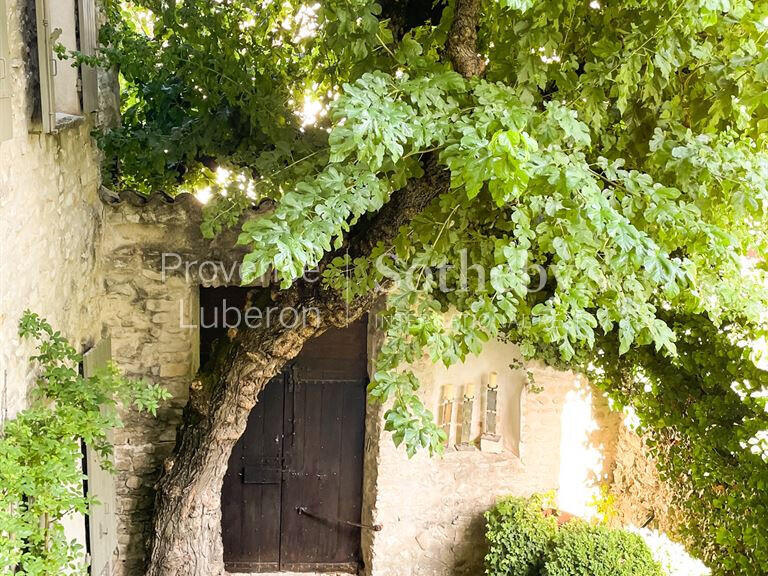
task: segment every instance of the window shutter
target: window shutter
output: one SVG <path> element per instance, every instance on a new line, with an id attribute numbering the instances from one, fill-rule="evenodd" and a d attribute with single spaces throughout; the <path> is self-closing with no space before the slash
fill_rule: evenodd
<path id="1" fill-rule="evenodd" d="M 12 117 L 10 83 L 10 53 L 8 39 L 7 12 L 5 4 L 5 0 L 0 0 L 0 142 L 11 139 L 12 137 Z"/>
<path id="2" fill-rule="evenodd" d="M 79 18 L 79 49 L 85 56 L 95 56 L 98 48 L 98 35 L 97 12 L 95 0 L 79 0 L 78 4 Z M 96 68 L 84 63 L 80 69 L 81 77 L 83 110 L 84 114 L 90 114 L 98 110 L 98 81 Z"/>
<path id="3" fill-rule="evenodd" d="M 458 415 L 459 419 L 458 424 L 457 441 L 461 444 L 470 444 L 473 440 L 473 422 L 475 398 L 474 388 L 474 384 L 468 382 L 464 388 L 463 401 Z"/>
<path id="4" fill-rule="evenodd" d="M 40 94 L 43 132 L 50 133 L 55 131 L 56 123 L 54 80 L 55 68 L 59 63 L 54 61 L 52 36 L 53 32 L 51 24 L 48 0 L 35 0 L 36 14 L 36 28 L 37 34 Z"/>
<path id="5" fill-rule="evenodd" d="M 102 469 L 99 455 L 87 445 L 86 454 L 88 496 L 96 499 L 99 503 L 89 509 L 88 518 L 91 565 L 90 574 L 94 576 L 109 576 L 113 571 L 112 560 L 114 551 L 117 545 L 115 508 L 116 502 L 115 481 L 113 475 Z M 107 338 L 97 343 L 83 358 L 83 372 L 87 378 L 108 364 L 111 358 L 111 340 Z"/>

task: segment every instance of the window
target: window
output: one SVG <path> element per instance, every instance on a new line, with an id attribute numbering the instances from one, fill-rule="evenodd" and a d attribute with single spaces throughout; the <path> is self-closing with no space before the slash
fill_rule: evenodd
<path id="1" fill-rule="evenodd" d="M 5 0 L 0 0 L 0 142 L 8 140 L 12 137 L 12 116 L 10 90 L 10 61 L 7 20 L 7 12 L 5 4 Z"/>
<path id="2" fill-rule="evenodd" d="M 518 371 L 504 371 L 501 376 L 496 370 L 483 373 L 478 367 L 484 365 L 490 368 L 504 366 L 506 361 L 489 353 L 476 362 L 470 362 L 439 372 L 438 381 L 466 381 L 466 384 L 444 384 L 440 388 L 437 410 L 437 422 L 446 434 L 446 446 L 462 450 L 478 448 L 483 452 L 496 453 L 508 452 L 519 457 L 521 450 L 522 418 L 522 402 L 525 379 Z M 505 347 L 501 346 L 496 350 L 506 353 Z"/>
<path id="3" fill-rule="evenodd" d="M 95 55 L 97 46 L 97 33 L 95 0 L 35 0 L 41 99 L 42 123 L 44 132 L 54 132 L 65 123 L 84 114 L 91 114 L 97 109 L 97 83 L 96 70 L 86 64 L 74 69 L 68 60 L 59 60 L 54 51 L 55 47 L 60 44 L 68 51 L 79 51 L 86 55 Z"/>

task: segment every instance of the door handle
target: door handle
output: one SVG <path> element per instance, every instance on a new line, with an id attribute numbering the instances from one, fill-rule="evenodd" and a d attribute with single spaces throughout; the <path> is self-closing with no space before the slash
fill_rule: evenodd
<path id="1" fill-rule="evenodd" d="M 323 521 L 334 523 L 339 523 L 363 529 L 368 529 L 374 531 L 381 531 L 384 527 L 380 524 L 364 524 L 338 518 L 325 517 L 309 511 L 306 506 L 297 506 L 296 510 L 299 515 L 304 515 Z"/>

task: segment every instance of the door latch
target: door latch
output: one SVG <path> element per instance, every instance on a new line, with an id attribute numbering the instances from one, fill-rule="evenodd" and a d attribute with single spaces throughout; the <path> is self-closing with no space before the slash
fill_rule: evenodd
<path id="1" fill-rule="evenodd" d="M 305 515 L 326 522 L 344 524 L 351 526 L 374 531 L 381 531 L 384 527 L 380 524 L 364 524 L 338 518 L 331 518 L 322 516 L 312 512 L 303 506 L 297 506 L 296 510 L 299 515 Z"/>

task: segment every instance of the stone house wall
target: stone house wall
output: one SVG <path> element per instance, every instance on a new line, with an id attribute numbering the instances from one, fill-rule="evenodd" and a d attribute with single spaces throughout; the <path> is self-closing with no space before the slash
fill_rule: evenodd
<path id="1" fill-rule="evenodd" d="M 629 525 L 642 526 L 648 522 L 650 527 L 673 534 L 675 525 L 672 515 L 674 495 L 667 485 L 661 480 L 654 461 L 643 445 L 643 439 L 626 426 L 621 426 L 616 445 L 616 462 L 613 470 L 611 490 L 615 500 L 616 523 L 620 525 Z"/>
<path id="2" fill-rule="evenodd" d="M 104 207 L 98 197 L 100 178 L 98 154 L 89 133 L 92 127 L 86 122 L 72 125 L 54 135 L 35 132 L 36 127 L 29 116 L 34 95 L 30 90 L 30 52 L 23 32 L 28 15 L 26 0 L 6 0 L 11 58 L 7 66 L 11 81 L 13 124 L 13 139 L 0 143 L 0 371 L 0 386 L 4 387 L 4 415 L 10 417 L 25 406 L 26 392 L 34 377 L 29 368 L 30 345 L 18 339 L 18 322 L 24 309 L 29 308 L 45 317 L 83 351 L 101 336 L 100 299 L 96 296 L 101 292 L 100 270 Z"/>
<path id="3" fill-rule="evenodd" d="M 474 447 L 458 449 L 450 445 L 442 458 L 418 454 L 410 460 L 381 426 L 381 409 L 369 408 L 365 449 L 364 521 L 382 526 L 379 532 L 364 531 L 363 550 L 367 573 L 376 576 L 411 576 L 475 575 L 483 573 L 484 541 L 484 514 L 499 497 L 507 495 L 527 496 L 535 492 L 553 492 L 565 497 L 562 508 L 581 514 L 596 493 L 596 484 L 609 481 L 619 429 L 619 416 L 610 412 L 603 398 L 595 397 L 574 374 L 535 364 L 529 367 L 542 391 L 537 393 L 524 389 L 520 400 L 522 421 L 520 456 L 508 450 L 497 453 L 484 452 Z M 436 412 L 440 389 L 444 384 L 462 385 L 474 381 L 476 390 L 488 371 L 498 371 L 499 389 L 523 387 L 523 371 L 510 369 L 509 363 L 520 355 L 514 344 L 488 343 L 480 356 L 448 369 L 425 362 L 413 367 L 421 384 L 421 394 L 426 405 Z M 575 405 L 590 415 L 587 420 L 573 421 L 566 417 Z M 575 450 L 579 458 L 569 458 Z M 512 417 L 501 412 L 501 419 Z"/>
<path id="4" fill-rule="evenodd" d="M 109 209 L 107 220 L 109 232 L 105 241 L 105 249 L 109 255 L 104 264 L 105 287 L 104 322 L 112 336 L 112 357 L 127 375 L 163 384 L 174 397 L 161 408 L 156 418 L 127 411 L 123 413 L 125 427 L 115 434 L 117 516 L 118 522 L 118 574 L 142 575 L 154 496 L 153 486 L 159 475 L 164 459 L 171 454 L 182 409 L 188 397 L 189 383 L 197 368 L 198 331 L 181 327 L 184 312 L 197 309 L 197 288 L 179 277 L 163 277 L 161 272 L 144 262 L 154 245 L 178 231 L 186 229 L 184 213 L 168 210 L 165 218 L 155 219 L 154 211 L 123 206 Z"/>
<path id="5" fill-rule="evenodd" d="M 36 57 L 28 43 L 31 15 L 28 0 L 6 0 L 8 29 L 0 32 L 9 35 L 10 58 L 5 67 L 10 80 L 13 138 L 0 143 L 0 425 L 26 407 L 28 392 L 36 377 L 29 358 L 34 352 L 33 344 L 18 337 L 18 323 L 25 309 L 38 313 L 64 334 L 80 353 L 85 351 L 102 337 L 100 265 L 102 253 L 104 207 L 98 197 L 100 178 L 98 154 L 90 134 L 92 127 L 87 119 L 71 124 L 57 134 L 42 134 L 32 118 L 36 99 L 33 61 Z M 82 543 L 85 539 L 85 524 L 82 517 L 72 516 L 65 524 L 68 535 Z"/>

